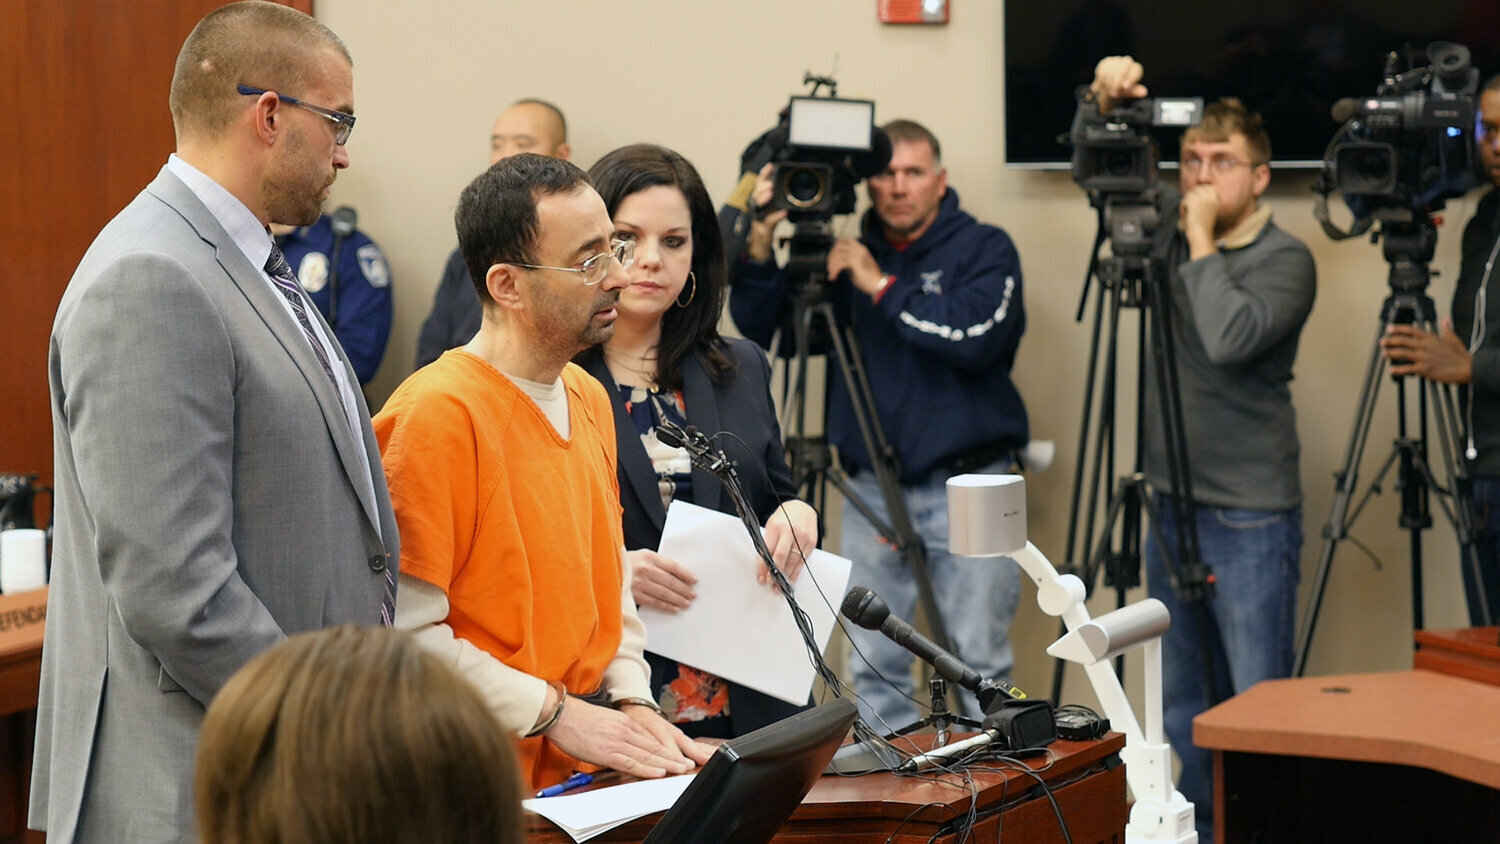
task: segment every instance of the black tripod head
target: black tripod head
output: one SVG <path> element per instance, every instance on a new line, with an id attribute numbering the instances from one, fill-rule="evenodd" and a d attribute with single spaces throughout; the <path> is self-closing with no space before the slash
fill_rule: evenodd
<path id="1" fill-rule="evenodd" d="M 1158 206 L 1160 187 L 1154 183 L 1142 190 L 1090 193 L 1090 203 L 1098 212 L 1098 230 L 1075 319 L 1082 322 L 1090 287 L 1096 276 L 1104 287 L 1119 292 L 1122 307 L 1141 308 L 1146 300 L 1140 289 L 1141 282 L 1160 278 L 1161 257 L 1153 254 L 1156 234 L 1160 225 Z M 1101 248 L 1107 241 L 1110 246 L 1111 257 L 1100 257 Z"/>
<path id="2" fill-rule="evenodd" d="M 1437 238 L 1436 227 L 1430 215 L 1424 212 L 1399 221 L 1382 221 L 1377 235 L 1382 241 L 1383 255 L 1389 266 L 1388 282 L 1393 294 L 1420 293 L 1428 287 L 1431 273 L 1428 266 L 1434 255 Z"/>
<path id="3" fill-rule="evenodd" d="M 1104 222 L 1113 254 L 1118 257 L 1139 256 L 1149 255 L 1160 220 L 1157 205 L 1158 188 L 1154 186 L 1139 193 L 1106 197 L 1103 204 Z"/>
<path id="4" fill-rule="evenodd" d="M 794 218 L 794 232 L 786 239 L 788 256 L 784 269 L 788 282 L 788 298 L 782 310 L 781 336 L 794 339 L 793 343 L 783 345 L 779 352 L 783 357 L 794 358 L 800 353 L 810 356 L 822 356 L 828 353 L 831 343 L 828 333 L 829 326 L 815 322 L 807 325 L 807 336 L 803 336 L 799 330 L 804 325 L 806 312 L 831 300 L 827 265 L 829 253 L 835 241 L 830 217 L 822 215 L 808 215 Z M 798 348 L 804 342 L 806 348 Z"/>
<path id="5" fill-rule="evenodd" d="M 830 219 L 826 216 L 802 218 L 794 221 L 794 230 L 787 240 L 788 257 L 784 270 L 790 282 L 791 297 L 795 300 L 811 304 L 826 299 L 827 263 L 829 253 L 835 241 Z"/>

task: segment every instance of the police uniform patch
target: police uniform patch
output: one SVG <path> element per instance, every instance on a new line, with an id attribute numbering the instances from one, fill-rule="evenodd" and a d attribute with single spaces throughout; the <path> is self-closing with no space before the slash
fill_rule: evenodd
<path id="1" fill-rule="evenodd" d="M 379 247 L 371 243 L 360 247 L 357 251 L 357 257 L 362 271 L 371 286 L 378 289 L 387 287 L 390 282 L 390 274 L 387 264 Z"/>
<path id="2" fill-rule="evenodd" d="M 319 292 L 326 286 L 328 279 L 328 257 L 320 252 L 310 252 L 302 258 L 296 271 L 298 280 L 305 291 L 310 294 Z"/>

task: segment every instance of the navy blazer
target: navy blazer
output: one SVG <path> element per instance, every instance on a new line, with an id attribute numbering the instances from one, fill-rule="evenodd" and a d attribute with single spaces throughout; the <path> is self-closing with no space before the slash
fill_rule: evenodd
<path id="1" fill-rule="evenodd" d="M 700 354 L 695 354 L 681 361 L 684 404 L 688 421 L 710 438 L 724 430 L 733 433 L 714 440 L 729 458 L 738 462 L 737 473 L 748 501 L 755 508 L 758 522 L 763 525 L 780 503 L 798 497 L 787 463 L 769 387 L 770 365 L 763 351 L 751 341 L 737 339 L 725 339 L 738 372 L 722 386 L 712 383 Z M 577 362 L 604 384 L 614 403 L 619 460 L 618 472 L 624 519 L 626 549 L 658 549 L 665 518 L 656 473 L 604 361 L 601 347 L 594 347 L 579 357 Z M 695 466 L 692 473 L 693 504 L 731 514 L 737 513 L 717 477 Z"/>
<path id="2" fill-rule="evenodd" d="M 782 502 L 798 497 L 786 459 L 770 388 L 770 365 L 764 352 L 751 341 L 726 337 L 729 353 L 737 368 L 735 375 L 722 385 L 714 385 L 699 353 L 683 359 L 680 365 L 683 381 L 682 393 L 688 422 L 711 438 L 722 431 L 733 433 L 713 440 L 728 457 L 737 462 L 737 476 L 762 525 Z M 655 471 L 604 360 L 601 347 L 593 347 L 575 360 L 605 386 L 614 404 L 619 466 L 618 472 L 626 549 L 658 549 L 666 516 Z M 804 709 L 731 682 L 729 686 L 732 732 L 739 736 Z M 692 472 L 692 504 L 736 515 L 732 500 L 716 477 L 695 466 Z M 676 664 L 647 652 L 651 666 L 653 694 L 659 697 L 661 686 L 675 677 Z"/>

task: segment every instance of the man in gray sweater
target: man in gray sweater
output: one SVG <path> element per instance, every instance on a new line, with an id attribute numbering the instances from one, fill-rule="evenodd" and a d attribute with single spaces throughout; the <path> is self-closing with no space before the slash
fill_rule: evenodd
<path id="1" fill-rule="evenodd" d="M 1148 592 L 1170 608 L 1174 622 L 1164 638 L 1164 715 L 1168 737 L 1183 762 L 1178 789 L 1196 805 L 1200 842 L 1212 841 L 1211 754 L 1192 745 L 1191 719 L 1209 705 L 1215 690 L 1228 697 L 1262 680 L 1287 676 L 1293 665 L 1293 630 L 1302 533 L 1299 446 L 1289 388 L 1299 337 L 1315 297 L 1315 266 L 1307 246 L 1271 223 L 1271 211 L 1257 202 L 1270 182 L 1270 143 L 1258 117 L 1230 98 L 1207 107 L 1202 122 L 1183 134 L 1179 194 L 1162 203 L 1155 255 L 1163 258 L 1193 501 L 1202 559 L 1216 580 L 1213 597 L 1197 603 L 1175 595 L 1162 539 L 1174 546 L 1169 560 L 1178 561 L 1165 440 L 1158 413 L 1145 413 L 1144 470 L 1153 488 L 1155 527 L 1145 553 Z M 1099 63 L 1090 91 L 1101 114 L 1123 99 L 1145 96 L 1141 65 L 1127 57 L 1111 57 Z M 1150 378 L 1145 408 L 1161 407 Z"/>

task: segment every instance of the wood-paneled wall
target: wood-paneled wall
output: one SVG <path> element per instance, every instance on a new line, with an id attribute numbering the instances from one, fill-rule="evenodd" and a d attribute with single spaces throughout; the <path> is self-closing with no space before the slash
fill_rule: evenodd
<path id="1" fill-rule="evenodd" d="M 7 0 L 0 36 L 0 106 L 7 118 L 0 120 L 0 472 L 36 472 L 50 484 L 52 460 L 46 363 L 48 336 L 58 301 L 77 263 L 100 228 L 145 186 L 175 147 L 167 97 L 177 51 L 195 23 L 222 0 Z M 311 13 L 312 0 L 296 0 L 287 4 Z"/>
<path id="2" fill-rule="evenodd" d="M 0 149 L 0 473 L 35 473 L 51 483 L 52 454 L 47 372 L 48 337 L 56 307 L 76 265 L 99 229 L 147 184 L 175 146 L 167 100 L 171 75 L 180 45 L 198 20 L 224 0 L 6 0 L 0 33 Z M 24 831 L 27 764 L 31 755 L 33 716 L 25 713 L 0 717 L 0 842 L 44 840 L 41 835 Z M 286 4 L 311 13 L 312 0 L 295 0 Z"/>

